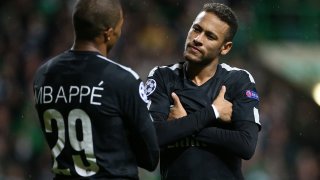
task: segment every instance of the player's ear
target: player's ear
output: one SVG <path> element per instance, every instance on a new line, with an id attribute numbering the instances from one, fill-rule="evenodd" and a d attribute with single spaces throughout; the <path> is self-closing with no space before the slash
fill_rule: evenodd
<path id="1" fill-rule="evenodd" d="M 114 30 L 112 29 L 114 28 L 107 28 L 107 29 L 103 31 L 104 39 L 105 44 L 106 42 L 110 41 L 112 35 Z"/>
<path id="2" fill-rule="evenodd" d="M 227 42 L 221 47 L 220 52 L 221 55 L 225 55 L 231 50 L 233 43 L 230 41 Z"/>

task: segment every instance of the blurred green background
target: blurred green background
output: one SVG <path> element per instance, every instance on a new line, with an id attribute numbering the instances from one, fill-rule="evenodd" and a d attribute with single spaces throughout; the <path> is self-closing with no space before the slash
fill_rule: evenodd
<path id="1" fill-rule="evenodd" d="M 239 0 L 237 1 L 219 1 L 231 6 L 238 16 L 240 25 L 239 30 L 235 38 L 232 52 L 221 60 L 233 66 L 248 70 L 254 76 L 260 97 L 260 115 L 262 127 L 256 152 L 252 160 L 244 161 L 243 170 L 247 180 L 320 180 L 320 153 L 319 133 L 320 109 L 315 99 L 320 96 L 320 92 L 313 91 L 315 87 L 320 81 L 320 0 Z M 51 179 L 50 163 L 51 163 L 49 150 L 42 136 L 33 103 L 32 88 L 32 81 L 34 73 L 38 66 L 51 57 L 70 48 L 73 42 L 73 35 L 71 21 L 71 13 L 74 0 L 1 0 L 0 5 L 0 180 L 5 179 Z M 125 18 L 122 36 L 110 54 L 110 58 L 135 70 L 144 81 L 149 71 L 156 65 L 164 65 L 183 60 L 182 55 L 185 38 L 192 22 L 204 3 L 210 1 L 196 0 L 122 0 Z M 140 176 L 142 180 L 159 180 L 159 168 L 153 173 L 140 169 Z"/>

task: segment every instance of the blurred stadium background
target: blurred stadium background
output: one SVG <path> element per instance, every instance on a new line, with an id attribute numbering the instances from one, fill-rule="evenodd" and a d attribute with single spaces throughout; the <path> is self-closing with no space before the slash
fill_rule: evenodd
<path id="1" fill-rule="evenodd" d="M 244 161 L 243 171 L 247 180 L 320 180 L 320 106 L 319 100 L 320 92 L 315 91 L 316 85 L 320 83 L 320 0 L 251 0 L 221 1 L 232 7 L 239 17 L 240 26 L 232 52 L 222 60 L 234 66 L 246 69 L 252 73 L 255 78 L 260 97 L 261 106 L 260 115 L 263 126 L 255 155 L 250 161 Z M 71 11 L 74 0 L 1 0 L 0 5 L 0 180 L 5 179 L 19 180 L 26 179 L 42 180 L 51 178 L 50 165 L 50 155 L 42 136 L 33 104 L 32 91 L 32 79 L 36 68 L 48 58 L 71 47 L 73 38 L 71 22 Z M 124 7 L 125 20 L 122 37 L 113 50 L 110 57 L 138 72 L 144 81 L 150 69 L 157 65 L 163 65 L 182 60 L 181 56 L 186 35 L 193 20 L 204 2 L 211 1 L 196 0 L 121 0 Z M 140 176 L 142 180 L 159 180 L 159 169 L 152 173 L 140 169 Z"/>

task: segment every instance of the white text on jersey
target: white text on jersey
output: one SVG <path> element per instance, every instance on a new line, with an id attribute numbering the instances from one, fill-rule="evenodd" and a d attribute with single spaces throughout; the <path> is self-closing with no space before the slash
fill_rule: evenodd
<path id="1" fill-rule="evenodd" d="M 86 98 L 90 98 L 89 102 L 93 105 L 101 105 L 101 102 L 98 100 L 102 97 L 101 93 L 104 89 L 103 87 L 99 87 L 93 86 L 94 87 L 84 86 L 71 86 L 67 87 L 59 86 L 58 88 L 54 88 L 51 86 L 42 86 L 39 88 L 35 88 L 35 102 L 38 104 L 61 103 L 82 103 L 83 99 Z"/>

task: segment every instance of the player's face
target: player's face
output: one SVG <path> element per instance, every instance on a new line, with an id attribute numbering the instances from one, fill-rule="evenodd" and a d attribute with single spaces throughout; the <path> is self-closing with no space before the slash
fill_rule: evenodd
<path id="1" fill-rule="evenodd" d="M 111 50 L 113 46 L 117 41 L 121 35 L 121 33 L 123 22 L 124 21 L 122 11 L 121 12 L 120 18 L 115 27 L 113 30 L 113 32 L 110 36 L 110 40 L 108 42 L 107 46 L 107 50 L 109 51 Z"/>
<path id="2" fill-rule="evenodd" d="M 202 63 L 207 64 L 217 59 L 221 53 L 221 55 L 227 54 L 230 49 L 232 45 L 232 42 L 225 42 L 225 36 L 227 35 L 229 28 L 228 24 L 220 20 L 217 16 L 212 13 L 208 12 L 200 12 L 194 21 L 188 33 L 185 44 L 184 56 L 186 60 L 198 63 Z"/>

